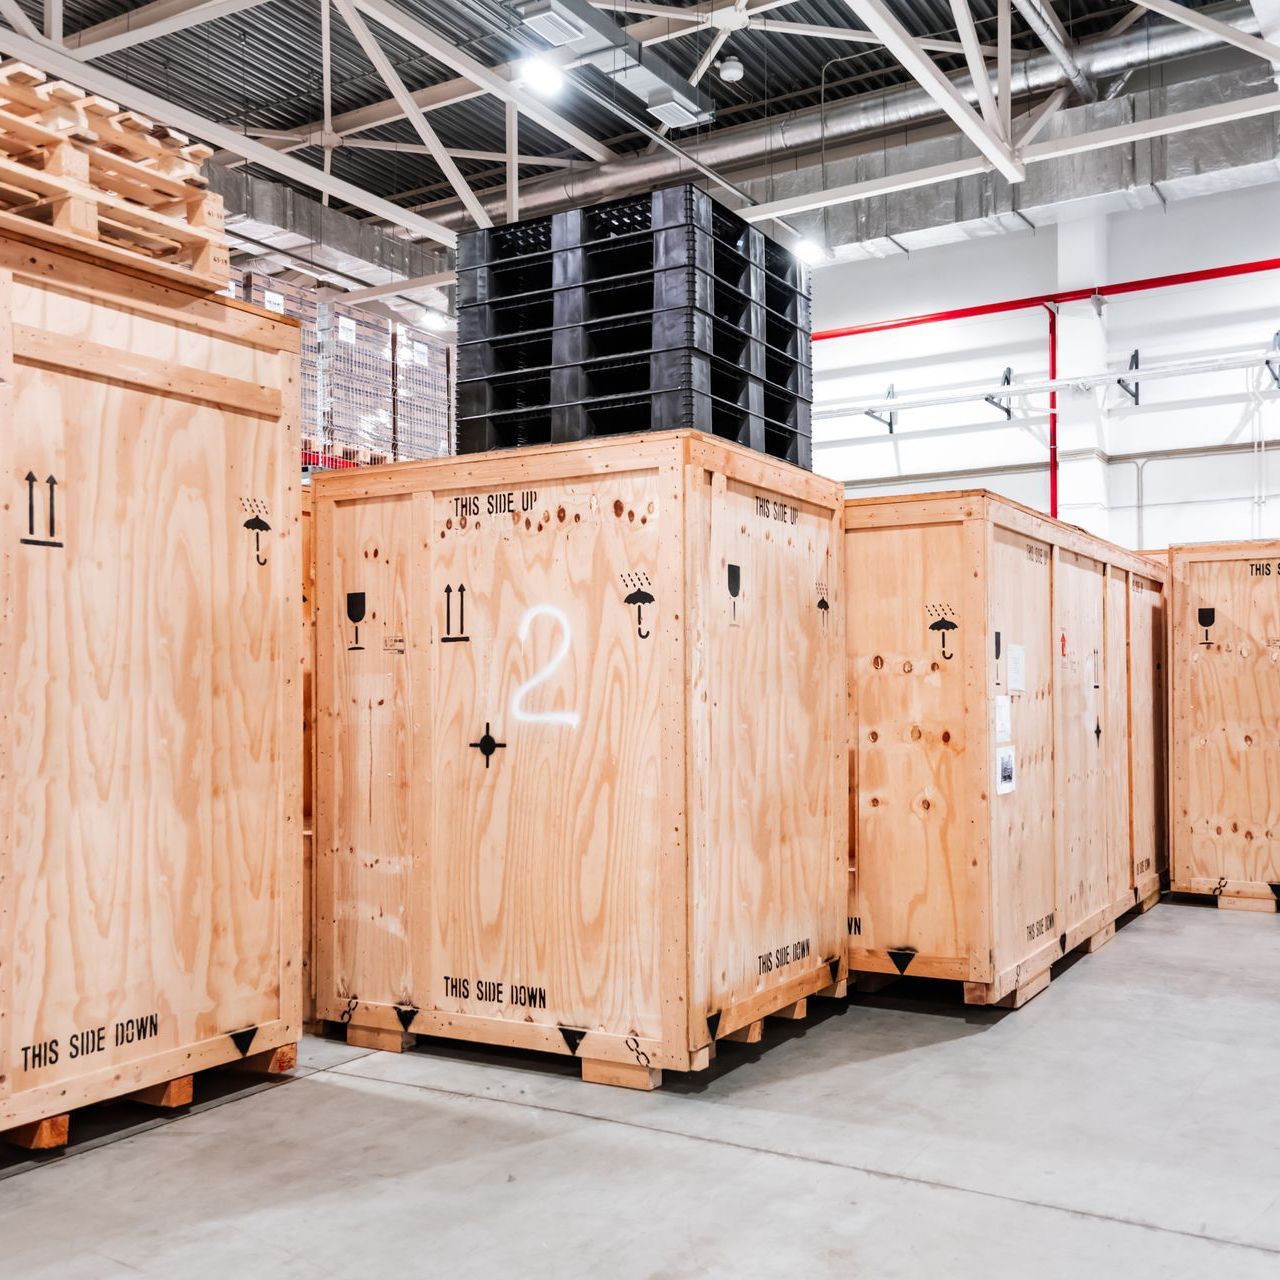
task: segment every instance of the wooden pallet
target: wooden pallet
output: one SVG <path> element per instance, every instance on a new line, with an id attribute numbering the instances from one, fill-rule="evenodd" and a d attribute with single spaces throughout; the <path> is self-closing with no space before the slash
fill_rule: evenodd
<path id="1" fill-rule="evenodd" d="M 1071 932 L 1049 941 L 1023 963 L 1001 974 L 992 982 L 977 982 L 964 979 L 954 961 L 916 955 L 908 951 L 889 953 L 895 973 L 881 969 L 852 972 L 850 976 L 856 991 L 873 994 L 901 976 L 954 979 L 963 982 L 965 1004 L 1017 1009 L 1045 990 L 1051 982 L 1053 965 L 1073 953 L 1094 954 L 1114 937 L 1119 920 L 1131 912 L 1144 914 L 1158 904 L 1162 892 L 1158 886 L 1144 894 L 1135 889 L 1132 899 L 1126 897 Z"/>
<path id="2" fill-rule="evenodd" d="M 58 1150 L 68 1144 L 72 1116 L 88 1108 L 78 1108 L 73 1112 L 64 1112 L 0 1132 L 0 1142 L 34 1151 Z M 88 1105 L 97 1106 L 105 1102 L 131 1101 L 159 1109 L 171 1110 L 189 1106 L 194 1100 L 194 1074 L 187 1074 Z M 250 1074 L 276 1075 L 293 1070 L 297 1064 L 297 1043 L 249 1055 L 238 1061 L 224 1065 L 233 1070 Z"/>
<path id="3" fill-rule="evenodd" d="M 19 239 L 34 239 L 214 290 L 222 290 L 231 276 L 221 197 L 209 191 L 201 169 L 212 150 L 142 116 L 18 62 L 0 64 L 0 230 Z"/>
<path id="4" fill-rule="evenodd" d="M 395 1008 L 395 1026 L 356 1023 L 365 1007 L 353 998 L 349 1006 L 352 1020 L 341 1020 L 349 1046 L 399 1053 L 413 1047 L 419 1034 L 440 1035 L 482 1043 L 531 1048 L 578 1058 L 582 1081 L 648 1091 L 661 1086 L 663 1069 L 652 1064 L 649 1051 L 658 1048 L 637 1036 L 596 1035 L 573 1027 L 530 1024 L 506 1024 L 491 1020 L 456 1018 L 410 1008 Z M 832 959 L 829 969 L 813 972 L 711 1016 L 707 1021 L 708 1043 L 690 1055 L 689 1072 L 705 1071 L 714 1061 L 719 1040 L 753 1044 L 761 1042 L 765 1019 L 804 1020 L 808 1015 L 808 1001 L 812 998 L 845 999 L 849 977 L 840 959 Z M 620 1047 L 633 1062 L 617 1057 L 594 1056 L 590 1049 Z"/>
<path id="5" fill-rule="evenodd" d="M 1200 880 L 1186 886 L 1174 883 L 1174 892 L 1183 897 L 1214 904 L 1218 909 L 1269 914 L 1280 912 L 1280 883 L 1257 885 L 1246 883 L 1234 883 L 1223 877 L 1211 886 Z"/>

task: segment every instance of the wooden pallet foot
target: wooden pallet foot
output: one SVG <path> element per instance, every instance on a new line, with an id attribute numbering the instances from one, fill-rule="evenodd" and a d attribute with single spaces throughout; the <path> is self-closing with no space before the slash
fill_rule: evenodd
<path id="1" fill-rule="evenodd" d="M 274 1049 L 248 1055 L 236 1063 L 231 1064 L 235 1070 L 256 1074 L 280 1074 L 294 1069 L 297 1064 L 297 1044 L 293 1043 L 280 1046 Z"/>
<path id="2" fill-rule="evenodd" d="M 347 1026 L 347 1042 L 350 1046 L 389 1052 L 399 1053 L 412 1046 L 416 1040 L 413 1036 L 397 1028 L 393 1030 L 383 1028 Z"/>
<path id="3" fill-rule="evenodd" d="M 190 1074 L 172 1080 L 140 1089 L 123 1096 L 128 1100 L 159 1108 L 170 1109 L 191 1105 L 194 1094 L 194 1077 Z"/>
<path id="4" fill-rule="evenodd" d="M 814 998 L 834 999 L 841 1000 L 847 998 L 849 987 L 849 979 L 845 975 L 837 983 L 814 992 Z"/>
<path id="5" fill-rule="evenodd" d="M 787 1020 L 803 1020 L 807 1015 L 807 998 L 802 998 L 788 1005 L 782 1007 L 772 1012 L 766 1016 Z"/>
<path id="6" fill-rule="evenodd" d="M 1022 1007 L 1037 995 L 1046 990 L 1050 983 L 1051 977 L 1050 971 L 1046 969 L 1042 973 L 1020 985 L 998 1002 L 1000 1007 L 1012 1009 L 1017 1009 Z"/>
<path id="7" fill-rule="evenodd" d="M 1115 923 L 1111 922 L 1103 928 L 1092 935 L 1085 943 L 1083 949 L 1086 954 L 1093 954 L 1099 950 L 1115 937 Z"/>
<path id="8" fill-rule="evenodd" d="M 721 1039 L 751 1044 L 759 1043 L 763 1036 L 763 1019 L 758 1019 L 720 1037 Z"/>
<path id="9" fill-rule="evenodd" d="M 1138 902 L 1135 909 L 1140 913 L 1145 913 L 1152 909 L 1159 902 L 1161 895 L 1161 891 L 1157 888 L 1150 893 Z"/>
<path id="10" fill-rule="evenodd" d="M 659 1088 L 662 1081 L 662 1070 L 633 1063 L 622 1063 L 584 1058 L 581 1062 L 581 1074 L 584 1082 L 648 1091 Z"/>
<path id="11" fill-rule="evenodd" d="M 52 1150 L 67 1146 L 69 1134 L 69 1113 L 64 1113 L 16 1127 L 0 1134 L 1 1141 L 29 1150 Z"/>
<path id="12" fill-rule="evenodd" d="M 1278 910 L 1277 900 L 1251 897 L 1234 897 L 1222 895 L 1217 898 L 1218 908 L 1224 910 L 1247 911 L 1263 913 L 1274 913 Z"/>

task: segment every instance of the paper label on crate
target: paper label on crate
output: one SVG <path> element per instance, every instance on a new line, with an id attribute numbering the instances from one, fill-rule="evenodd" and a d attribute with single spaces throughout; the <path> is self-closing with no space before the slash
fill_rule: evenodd
<path id="1" fill-rule="evenodd" d="M 224 287 L 217 291 L 219 296 L 224 296 L 235 299 L 236 295 L 236 280 L 229 280 Z"/>
<path id="2" fill-rule="evenodd" d="M 347 316 L 338 316 L 338 339 L 346 344 L 352 344 L 356 343 L 357 331 L 355 319 Z"/>
<path id="3" fill-rule="evenodd" d="M 279 314 L 284 314 L 284 298 L 282 294 L 269 290 L 264 292 L 263 303 L 264 307 L 269 311 Z"/>
<path id="4" fill-rule="evenodd" d="M 1005 743 L 1009 741 L 1012 735 L 1011 698 L 1006 695 L 997 695 L 995 699 L 995 736 L 997 743 Z"/>
<path id="5" fill-rule="evenodd" d="M 1008 645 L 1008 686 L 1011 693 L 1022 693 L 1026 691 L 1026 669 L 1025 648 L 1020 645 Z"/>
<path id="6" fill-rule="evenodd" d="M 1002 795 L 1014 792 L 1016 788 L 1016 775 L 1015 750 L 1012 745 L 998 747 L 996 751 L 996 794 Z"/>

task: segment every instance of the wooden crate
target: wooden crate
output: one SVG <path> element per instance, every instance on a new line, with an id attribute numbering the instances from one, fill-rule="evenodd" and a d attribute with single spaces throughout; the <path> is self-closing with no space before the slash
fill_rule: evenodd
<path id="1" fill-rule="evenodd" d="M 303 824 L 304 830 L 302 916 L 302 989 L 303 1023 L 309 1029 L 315 1029 L 313 953 L 314 946 L 313 804 L 315 763 L 314 647 L 315 643 L 315 565 L 311 489 L 304 485 L 301 491 L 302 613 L 302 631 L 301 640 L 303 695 Z"/>
<path id="2" fill-rule="evenodd" d="M 83 1105 L 177 1079 L 212 1065 L 270 1052 L 297 1039 L 301 830 L 296 326 L 224 298 L 166 285 L 0 238 L 0 399 L 4 537 L 0 576 L 0 1130 L 32 1124 Z"/>
<path id="3" fill-rule="evenodd" d="M 1102 945 L 1125 910 L 1155 903 L 1163 870 L 1162 570 L 1148 560 L 988 493 L 963 492 L 849 501 L 845 512 L 852 767 L 850 969 L 862 974 L 906 974 L 963 981 L 968 1002 L 1020 1004 L 1048 984 L 1050 965 L 1081 944 Z"/>
<path id="4" fill-rule="evenodd" d="M 317 557 L 317 1011 L 359 1043 L 399 1049 L 410 1032 L 576 1055 L 586 1079 L 649 1089 L 666 1069 L 692 1071 L 709 1065 L 718 1037 L 753 1038 L 764 1015 L 803 1013 L 807 996 L 843 989 L 846 743 L 839 535 L 842 495 L 835 482 L 687 430 L 317 475 L 313 483 Z"/>
<path id="5" fill-rule="evenodd" d="M 1280 610 L 1280 541 L 1173 547 L 1169 552 L 1172 690 L 1172 888 L 1180 892 L 1214 895 L 1219 907 L 1274 912 L 1280 899 Z"/>
<path id="6" fill-rule="evenodd" d="M 0 64 L 0 233 L 86 254 L 182 283 L 220 291 L 231 277 L 221 197 L 208 191 L 202 168 L 212 149 L 153 121 L 20 62 Z"/>

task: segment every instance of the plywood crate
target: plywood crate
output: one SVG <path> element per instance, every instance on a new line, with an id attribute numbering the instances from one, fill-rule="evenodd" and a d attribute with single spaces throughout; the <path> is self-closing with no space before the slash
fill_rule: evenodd
<path id="1" fill-rule="evenodd" d="M 1280 894 L 1280 541 L 1172 547 L 1169 551 L 1172 689 L 1172 888 L 1178 891 L 1214 895 L 1220 907 L 1273 912 Z"/>
<path id="2" fill-rule="evenodd" d="M 303 691 L 302 710 L 303 755 L 302 775 L 304 845 L 303 856 L 302 931 L 302 988 L 303 1022 L 308 1026 L 315 1022 L 313 953 L 314 949 L 313 799 L 314 791 L 315 755 L 314 649 L 315 641 L 315 586 L 314 527 L 310 486 L 303 486 L 301 493 L 302 609 L 302 627 L 301 642 Z"/>
<path id="3" fill-rule="evenodd" d="M 0 1130 L 40 1125 L 81 1105 L 145 1089 L 156 1097 L 179 1077 L 225 1062 L 276 1060 L 297 1040 L 301 845 L 297 399 L 297 326 L 221 297 L 184 290 L 0 238 L 0 451 L 4 489 L 0 640 L 0 1102 Z"/>
<path id="4" fill-rule="evenodd" d="M 1155 903 L 1163 869 L 1163 572 L 1149 560 L 988 493 L 957 492 L 849 501 L 845 513 L 853 803 L 849 965 L 860 973 L 905 974 L 963 981 L 970 1003 L 1021 1003 L 1048 984 L 1050 965 L 1081 944 L 1102 945 L 1125 910 Z"/>
<path id="5" fill-rule="evenodd" d="M 708 1065 L 719 1037 L 755 1038 L 764 1015 L 802 1013 L 807 996 L 843 988 L 847 772 L 840 563 L 841 489 L 833 482 L 707 436 L 674 432 L 318 475 L 314 482 L 317 559 L 317 1011 L 356 1042 L 398 1049 L 409 1032 L 576 1055 L 587 1079 L 652 1088 L 663 1070 L 695 1071 Z"/>

